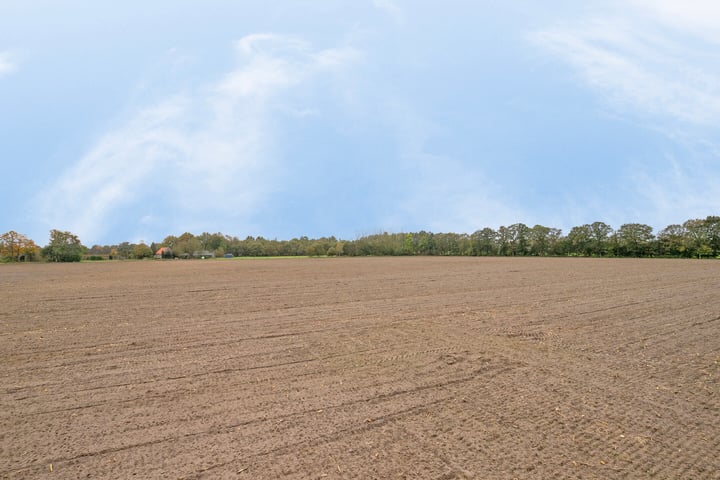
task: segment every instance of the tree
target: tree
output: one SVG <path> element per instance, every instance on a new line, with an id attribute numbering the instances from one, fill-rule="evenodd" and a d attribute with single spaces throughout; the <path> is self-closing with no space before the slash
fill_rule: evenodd
<path id="1" fill-rule="evenodd" d="M 531 228 L 528 235 L 530 243 L 530 255 L 543 256 L 556 254 L 558 241 L 561 236 L 561 230 L 540 225 L 536 225 Z"/>
<path id="2" fill-rule="evenodd" d="M 616 234 L 618 254 L 622 256 L 633 256 L 638 257 L 651 255 L 654 236 L 652 233 L 652 227 L 642 224 L 633 223 L 622 225 Z"/>
<path id="3" fill-rule="evenodd" d="M 613 232 L 613 228 L 603 222 L 594 222 L 588 226 L 590 237 L 590 253 L 593 255 L 598 255 L 602 256 L 608 253 L 610 247 L 609 243 L 609 239 Z"/>
<path id="4" fill-rule="evenodd" d="M 415 255 L 415 248 L 413 239 L 413 235 L 410 233 L 405 233 L 403 240 L 403 246 L 402 255 Z"/>
<path id="5" fill-rule="evenodd" d="M 221 256 L 227 251 L 230 240 L 229 238 L 218 232 L 219 233 L 209 234 L 203 245 L 205 249 L 211 251 L 216 252 L 216 256 Z"/>
<path id="6" fill-rule="evenodd" d="M 50 243 L 42 249 L 42 253 L 49 261 L 56 262 L 73 262 L 80 261 L 85 250 L 78 237 L 70 232 L 66 231 L 53 230 L 50 231 Z"/>
<path id="7" fill-rule="evenodd" d="M 683 226 L 686 232 L 688 249 L 691 256 L 697 256 L 699 257 L 717 255 L 720 251 L 720 217 L 714 216 L 710 216 L 705 219 L 692 219 L 685 222 Z"/>
<path id="8" fill-rule="evenodd" d="M 703 220 L 699 219 L 691 219 L 684 222 L 683 227 L 685 229 L 688 249 L 691 256 L 698 255 L 697 251 L 701 248 L 700 247 L 709 243 L 707 232 Z"/>
<path id="9" fill-rule="evenodd" d="M 468 256 L 472 255 L 473 251 L 472 240 L 471 236 L 467 234 L 460 234 L 458 237 L 458 246 L 460 254 L 464 256 Z"/>
<path id="10" fill-rule="evenodd" d="M 153 257 L 154 253 L 151 248 L 146 245 L 146 244 L 141 242 L 141 243 L 132 246 L 132 254 L 133 258 L 138 259 L 148 258 Z"/>
<path id="11" fill-rule="evenodd" d="M 497 233 L 491 228 L 487 227 L 472 234 L 471 238 L 472 240 L 472 250 L 474 255 L 488 256 L 494 254 L 497 248 L 496 244 L 497 238 Z"/>
<path id="12" fill-rule="evenodd" d="M 435 239 L 433 233 L 424 231 L 420 231 L 418 234 L 418 237 L 416 253 L 422 255 L 434 255 L 436 247 L 435 246 Z"/>
<path id="13" fill-rule="evenodd" d="M 709 216 L 703 221 L 705 222 L 708 235 L 709 245 L 713 251 L 712 255 L 720 255 L 720 216 Z"/>
<path id="14" fill-rule="evenodd" d="M 132 255 L 133 245 L 126 241 L 119 244 L 115 248 L 115 257 L 125 259 L 129 259 Z"/>
<path id="15" fill-rule="evenodd" d="M 571 229 L 567 236 L 568 253 L 587 256 L 591 254 L 592 248 L 592 234 L 590 226 L 586 224 L 581 226 L 576 226 Z"/>
<path id="16" fill-rule="evenodd" d="M 437 248 L 437 254 L 442 255 L 459 255 L 460 251 L 457 234 L 449 233 L 440 233 L 435 235 L 435 244 Z"/>
<path id="17" fill-rule="evenodd" d="M 687 247 L 688 237 L 687 232 L 683 226 L 678 224 L 671 224 L 664 229 L 657 235 L 658 243 L 659 253 L 668 256 L 682 257 L 687 256 Z"/>
<path id="18" fill-rule="evenodd" d="M 179 239 L 175 236 L 172 235 L 168 236 L 162 241 L 161 245 L 165 247 L 174 248 L 178 240 Z"/>
<path id="19" fill-rule="evenodd" d="M 338 256 L 344 255 L 345 242 L 338 240 L 336 243 L 334 248 L 337 256 Z"/>
<path id="20" fill-rule="evenodd" d="M 99 245 L 95 244 L 90 248 L 88 249 L 87 253 L 91 255 L 110 255 L 112 250 L 112 247 L 108 245 Z"/>
<path id="21" fill-rule="evenodd" d="M 24 235 L 11 230 L 5 233 L 0 236 L 0 260 L 15 261 L 25 261 L 34 259 L 39 249 L 35 243 Z"/>
<path id="22" fill-rule="evenodd" d="M 176 255 L 180 257 L 190 257 L 195 251 L 203 250 L 201 241 L 192 234 L 188 232 L 186 232 L 179 236 L 171 248 Z"/>
<path id="23" fill-rule="evenodd" d="M 530 228 L 522 223 L 516 223 L 506 228 L 509 236 L 510 254 L 513 256 L 520 255 L 522 256 L 527 255 L 529 248 L 529 240 Z"/>
<path id="24" fill-rule="evenodd" d="M 316 241 L 309 246 L 307 250 L 307 254 L 314 257 L 323 256 L 327 254 L 327 250 L 321 241 Z"/>
<path id="25" fill-rule="evenodd" d="M 698 258 L 708 257 L 708 258 L 712 256 L 713 252 L 713 250 L 709 245 L 703 244 L 696 251 Z"/>
<path id="26" fill-rule="evenodd" d="M 504 226 L 500 226 L 497 232 L 497 253 L 501 256 L 507 256 L 510 251 L 510 245 L 511 233 L 508 228 Z"/>

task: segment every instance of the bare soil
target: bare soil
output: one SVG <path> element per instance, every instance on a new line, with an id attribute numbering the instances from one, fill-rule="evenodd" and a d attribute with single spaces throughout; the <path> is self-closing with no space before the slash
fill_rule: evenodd
<path id="1" fill-rule="evenodd" d="M 617 479 L 720 479 L 720 262 L 675 260 L 503 258 L 340 258 L 330 259 L 163 261 L 62 264 L 1 265 L 0 275 L 0 478 L 200 478 Z"/>

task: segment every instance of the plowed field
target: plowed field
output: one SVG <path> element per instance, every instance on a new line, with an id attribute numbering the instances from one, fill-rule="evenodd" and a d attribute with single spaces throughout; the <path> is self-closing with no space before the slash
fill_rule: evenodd
<path id="1" fill-rule="evenodd" d="M 720 261 L 512 258 L 340 258 L 334 259 L 157 261 L 68 264 L 0 265 L 0 478 L 206 478 L 611 479 L 720 479 Z"/>

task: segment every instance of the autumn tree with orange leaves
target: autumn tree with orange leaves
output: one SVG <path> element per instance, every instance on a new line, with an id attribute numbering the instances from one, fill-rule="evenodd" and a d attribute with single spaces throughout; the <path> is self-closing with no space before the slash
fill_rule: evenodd
<path id="1" fill-rule="evenodd" d="M 39 247 L 33 241 L 22 234 L 12 230 L 0 235 L 0 260 L 5 261 L 27 261 L 35 259 L 39 253 Z"/>

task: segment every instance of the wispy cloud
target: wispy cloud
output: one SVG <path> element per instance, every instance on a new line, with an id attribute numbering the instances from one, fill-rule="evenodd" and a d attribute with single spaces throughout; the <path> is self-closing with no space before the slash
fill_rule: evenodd
<path id="1" fill-rule="evenodd" d="M 639 14 L 649 17 L 668 27 L 688 33 L 714 43 L 720 43 L 720 4 L 713 0 L 685 0 L 681 2 L 674 0 L 630 0 L 630 5 L 635 7 Z"/>
<path id="2" fill-rule="evenodd" d="M 582 21 L 575 25 L 550 29 L 535 33 L 532 38 L 538 44 L 573 66 L 588 85 L 603 93 L 608 101 L 620 112 L 634 116 L 652 116 L 648 122 L 659 123 L 668 121 L 689 123 L 697 125 L 716 125 L 720 119 L 720 69 L 709 67 L 708 59 L 714 57 L 720 61 L 713 49 L 700 50 L 659 31 L 656 26 L 645 27 L 625 18 L 595 18 Z"/>
<path id="3" fill-rule="evenodd" d="M 240 65 L 211 84 L 198 86 L 192 92 L 169 96 L 153 105 L 138 109 L 125 123 L 106 133 L 44 193 L 36 199 L 40 211 L 49 227 L 70 229 L 87 241 L 101 238 L 119 222 L 135 224 L 135 231 L 126 231 L 125 235 L 146 238 L 183 230 L 248 226 L 258 207 L 282 182 L 282 159 L 274 147 L 277 142 L 274 115 L 284 115 L 288 111 L 305 111 L 306 107 L 297 108 L 284 102 L 285 95 L 294 89 L 305 88 L 317 79 L 339 72 L 357 58 L 356 52 L 346 49 L 313 50 L 310 45 L 294 38 L 268 34 L 243 37 L 235 45 Z"/>
<path id="4" fill-rule="evenodd" d="M 396 21 L 400 23 L 404 22 L 405 16 L 403 11 L 396 3 L 391 0 L 372 0 L 375 7 L 383 11 L 392 17 Z"/>
<path id="5" fill-rule="evenodd" d="M 12 56 L 10 52 L 4 51 L 0 51 L 0 77 L 13 73 L 17 70 L 17 65 Z"/>
<path id="6" fill-rule="evenodd" d="M 625 187 L 635 192 L 633 203 L 644 212 L 643 217 L 656 225 L 702 214 L 707 215 L 720 208 L 717 185 L 720 184 L 720 171 L 715 160 L 720 149 L 720 55 L 718 48 L 720 41 L 720 4 L 711 1 L 697 0 L 678 2 L 671 0 L 633 0 L 629 2 L 609 2 L 603 12 L 568 20 L 561 24 L 531 34 L 532 42 L 573 68 L 582 84 L 597 92 L 612 111 L 629 121 L 658 132 L 674 142 L 674 151 L 660 152 L 659 158 L 631 159 L 624 174 Z M 683 152 L 681 161 L 677 156 L 677 151 Z M 629 205 L 624 208 L 629 211 L 634 207 Z"/>

